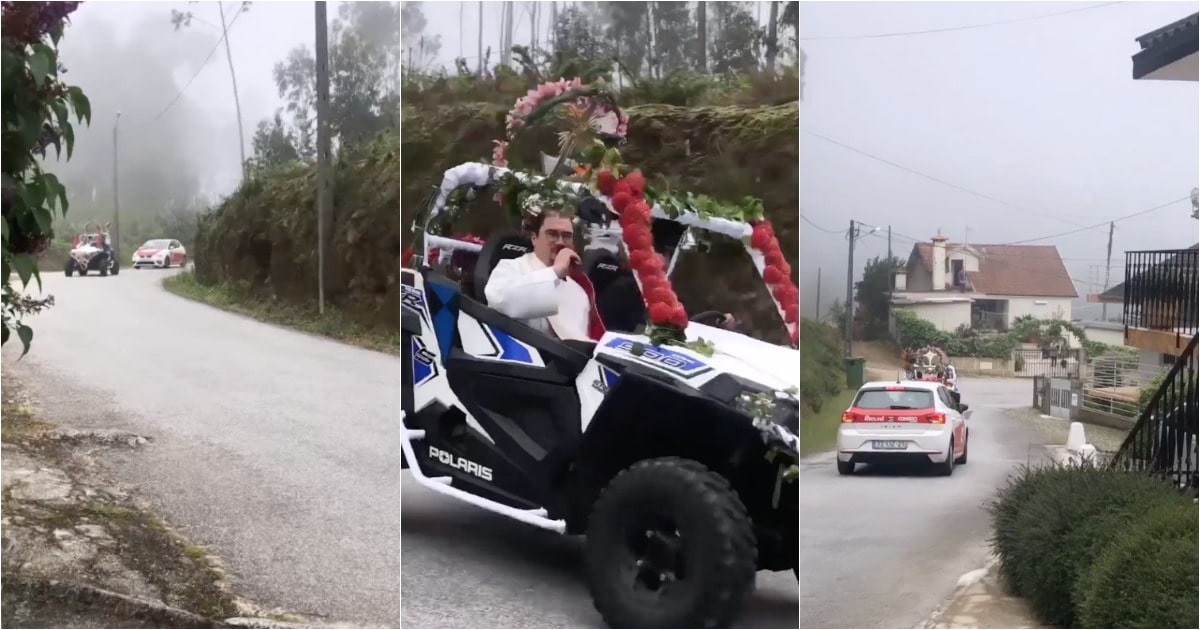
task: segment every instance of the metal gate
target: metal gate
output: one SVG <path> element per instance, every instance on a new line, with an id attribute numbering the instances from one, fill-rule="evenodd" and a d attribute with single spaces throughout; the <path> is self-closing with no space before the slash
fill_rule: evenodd
<path id="1" fill-rule="evenodd" d="M 1081 370 L 1080 361 L 1080 351 L 1076 349 L 1062 352 L 1036 348 L 1019 348 L 1013 351 L 1013 367 L 1016 375 L 1026 377 L 1036 376 L 1064 378 L 1079 378 Z"/>
<path id="2" fill-rule="evenodd" d="M 1071 398 L 1071 380 L 1066 378 L 1052 378 L 1049 379 L 1049 403 L 1050 415 L 1057 418 L 1070 420 Z"/>

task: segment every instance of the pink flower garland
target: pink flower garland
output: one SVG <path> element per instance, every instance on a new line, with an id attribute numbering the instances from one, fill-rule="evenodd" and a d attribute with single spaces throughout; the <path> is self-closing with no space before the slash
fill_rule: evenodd
<path id="1" fill-rule="evenodd" d="M 571 90 L 583 87 L 583 82 L 578 76 L 570 80 L 560 79 L 556 81 L 544 83 L 530 90 L 516 101 L 513 108 L 506 117 L 506 140 L 494 140 L 492 159 L 494 166 L 507 167 L 507 150 L 509 142 L 524 125 L 527 118 L 544 101 L 554 99 Z M 628 132 L 628 118 L 623 112 L 618 114 L 618 123 L 616 134 L 623 138 Z M 612 112 L 607 104 L 598 103 L 593 115 L 601 118 Z M 580 97 L 576 103 L 582 107 L 588 104 L 588 97 Z M 603 83 L 603 79 L 599 79 L 596 83 Z"/>

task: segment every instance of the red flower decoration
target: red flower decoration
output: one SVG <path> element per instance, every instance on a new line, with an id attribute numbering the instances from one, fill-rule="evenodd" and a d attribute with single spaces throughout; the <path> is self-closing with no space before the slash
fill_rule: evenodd
<path id="1" fill-rule="evenodd" d="M 673 315 L 673 309 L 668 305 L 664 303 L 650 303 L 648 309 L 651 322 L 655 324 L 660 324 L 670 323 Z"/>
<path id="2" fill-rule="evenodd" d="M 611 197 L 611 203 L 613 208 L 618 214 L 622 214 L 625 210 L 634 200 L 633 196 L 628 191 L 616 191 Z"/>
<path id="3" fill-rule="evenodd" d="M 623 193 L 634 199 L 635 196 L 631 187 L 627 180 L 623 179 L 618 181 L 614 187 L 612 196 L 615 197 Z M 640 197 L 640 195 L 636 195 L 636 197 Z"/>
<path id="4" fill-rule="evenodd" d="M 784 319 L 785 323 L 794 324 L 797 322 L 798 314 L 798 304 L 788 304 L 783 311 L 785 312 Z"/>
<path id="5" fill-rule="evenodd" d="M 645 184 L 645 178 L 638 169 L 627 175 L 622 181 L 627 182 L 631 191 L 635 196 L 640 198 L 644 196 Z"/>
<path id="6" fill-rule="evenodd" d="M 603 194 L 607 196 L 612 196 L 617 182 L 616 178 L 610 170 L 602 170 L 597 172 L 596 178 L 597 184 L 597 189 Z"/>
<path id="7" fill-rule="evenodd" d="M 766 225 L 759 223 L 753 227 L 751 238 L 751 245 L 754 249 L 762 251 L 766 250 L 773 239 L 772 235 L 768 230 Z"/>
<path id="8" fill-rule="evenodd" d="M 769 285 L 774 285 L 779 283 L 784 277 L 780 269 L 772 266 L 767 266 L 763 271 L 763 280 Z"/>

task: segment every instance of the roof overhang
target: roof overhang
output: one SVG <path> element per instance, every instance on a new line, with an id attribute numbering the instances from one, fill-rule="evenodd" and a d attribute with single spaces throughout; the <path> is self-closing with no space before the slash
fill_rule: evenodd
<path id="1" fill-rule="evenodd" d="M 1200 14 L 1198 13 L 1136 38 L 1142 50 L 1132 56 L 1133 66 L 1133 79 L 1138 80 L 1200 81 Z"/>

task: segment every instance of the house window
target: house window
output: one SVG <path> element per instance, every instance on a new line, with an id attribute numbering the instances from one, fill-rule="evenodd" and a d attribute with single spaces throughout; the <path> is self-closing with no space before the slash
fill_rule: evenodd
<path id="1" fill-rule="evenodd" d="M 954 287 L 963 287 L 966 283 L 966 276 L 963 270 L 963 260 L 951 260 L 951 272 L 952 282 Z"/>
<path id="2" fill-rule="evenodd" d="M 1177 360 L 1176 356 L 1171 354 L 1163 353 L 1160 357 L 1160 365 L 1169 367 L 1174 366 Z"/>

